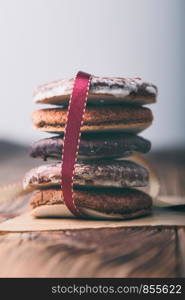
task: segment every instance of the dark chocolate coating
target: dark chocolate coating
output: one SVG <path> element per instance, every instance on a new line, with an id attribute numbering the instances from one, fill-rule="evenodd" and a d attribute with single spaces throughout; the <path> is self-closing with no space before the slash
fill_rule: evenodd
<path id="1" fill-rule="evenodd" d="M 100 134 L 94 134 L 82 135 L 80 143 L 79 152 L 79 158 L 88 158 L 111 157 L 125 157 L 130 155 L 134 152 L 145 153 L 149 152 L 151 147 L 151 143 L 147 140 L 139 136 L 133 134 L 113 133 L 102 133 Z M 32 145 L 31 149 L 30 156 L 36 158 L 38 157 L 46 160 L 50 158 L 61 160 L 61 157 L 63 145 L 63 136 L 55 136 L 57 137 L 48 138 L 40 140 Z"/>

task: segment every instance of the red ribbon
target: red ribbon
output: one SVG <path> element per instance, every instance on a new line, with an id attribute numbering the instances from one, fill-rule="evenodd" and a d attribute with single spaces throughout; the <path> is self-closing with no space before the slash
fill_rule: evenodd
<path id="1" fill-rule="evenodd" d="M 63 151 L 62 156 L 61 175 L 62 191 L 65 204 L 74 216 L 83 217 L 84 215 L 75 204 L 73 197 L 73 180 L 76 160 L 77 160 L 79 146 L 81 133 L 81 129 L 83 122 L 83 118 L 85 111 L 88 95 L 91 75 L 80 71 L 78 72 L 74 82 L 73 90 L 71 96 L 69 104 L 67 118 L 64 135 Z"/>

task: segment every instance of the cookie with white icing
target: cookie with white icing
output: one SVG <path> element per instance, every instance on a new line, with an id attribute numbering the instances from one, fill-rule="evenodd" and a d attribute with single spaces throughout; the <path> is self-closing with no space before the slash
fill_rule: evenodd
<path id="1" fill-rule="evenodd" d="M 77 187 L 111 187 L 119 188 L 126 187 L 144 187 L 148 185 L 149 179 L 149 173 L 147 169 L 139 164 L 128 160 L 116 161 L 118 160 L 90 160 L 92 161 L 78 163 L 75 165 L 74 180 L 74 186 Z M 55 163 L 53 164 L 42 165 L 29 171 L 25 176 L 23 182 L 24 189 L 33 189 L 33 190 L 57 186 L 61 186 L 61 163 Z"/>
<path id="2" fill-rule="evenodd" d="M 156 102 L 157 92 L 157 88 L 154 84 L 143 81 L 141 78 L 137 77 L 131 78 L 109 77 L 102 77 L 92 76 L 90 86 L 88 103 L 104 103 L 102 104 L 111 103 L 118 103 L 141 104 L 148 104 Z M 58 105 L 63 105 L 68 104 L 70 96 L 71 95 L 74 82 L 74 78 L 69 79 L 64 79 L 48 83 L 41 85 L 35 89 L 34 94 L 34 101 L 37 103 L 44 103 Z"/>

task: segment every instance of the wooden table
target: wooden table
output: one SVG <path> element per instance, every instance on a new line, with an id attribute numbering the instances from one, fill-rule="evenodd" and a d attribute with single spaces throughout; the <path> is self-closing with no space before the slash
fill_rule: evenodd
<path id="1" fill-rule="evenodd" d="M 0 277 L 185 277 L 185 231 L 184 227 L 169 226 L 155 226 L 157 227 L 115 228 L 109 228 L 44 232 L 6 233 L 0 233 Z M 166 151 L 151 153 L 148 157 L 157 169 L 161 179 L 161 195 L 172 195 L 185 196 L 185 186 L 184 182 L 185 174 L 185 157 L 183 149 L 182 150 Z M 27 170 L 31 167 L 39 164 L 38 160 L 32 160 L 28 158 L 26 154 L 27 150 L 23 148 L 16 152 L 8 153 L 8 159 L 4 156 L 1 162 L 1 167 L 0 176 L 1 184 L 17 180 Z M 22 212 L 28 210 L 28 202 L 26 198 L 16 203 L 7 203 L 0 206 L 0 222 Z M 185 207 L 179 208 L 185 210 Z"/>

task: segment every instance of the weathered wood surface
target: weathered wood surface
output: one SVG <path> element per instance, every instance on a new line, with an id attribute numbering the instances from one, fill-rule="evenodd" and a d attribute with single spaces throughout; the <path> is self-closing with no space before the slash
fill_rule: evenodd
<path id="1" fill-rule="evenodd" d="M 185 229 L 181 227 L 143 227 L 139 228 L 92 229 L 65 231 L 43 232 L 11 233 L 4 233 L 0 235 L 0 277 L 185 277 Z M 185 162 L 184 151 L 155 153 L 150 155 L 150 159 L 156 167 L 161 178 L 162 185 L 161 190 L 161 194 L 166 195 L 172 195 L 185 196 L 185 187 L 184 183 L 185 167 Z M 39 163 L 26 158 L 22 153 L 18 158 L 12 157 L 9 162 L 4 160 L 0 172 L 0 178 L 1 182 L 6 183 L 4 175 L 8 169 L 11 174 L 11 180 L 17 180 L 17 177 L 23 175 L 23 172 L 31 166 L 39 164 Z M 0 222 L 15 215 L 27 210 L 28 206 L 28 199 L 21 199 L 16 203 L 3 204 L 0 208 Z M 11 161 L 13 162 L 14 172 L 11 172 Z"/>
<path id="2" fill-rule="evenodd" d="M 0 276 L 47 277 L 140 277 L 159 277 L 167 276 L 169 277 L 182 276 L 181 259 L 180 255 L 181 251 L 177 245 L 177 232 L 176 228 L 118 228 L 109 230 L 105 229 L 59 232 L 25 233 L 13 233 L 0 236 L 0 246 L 1 250 L 0 261 Z M 181 230 L 181 235 L 185 233 Z"/>

